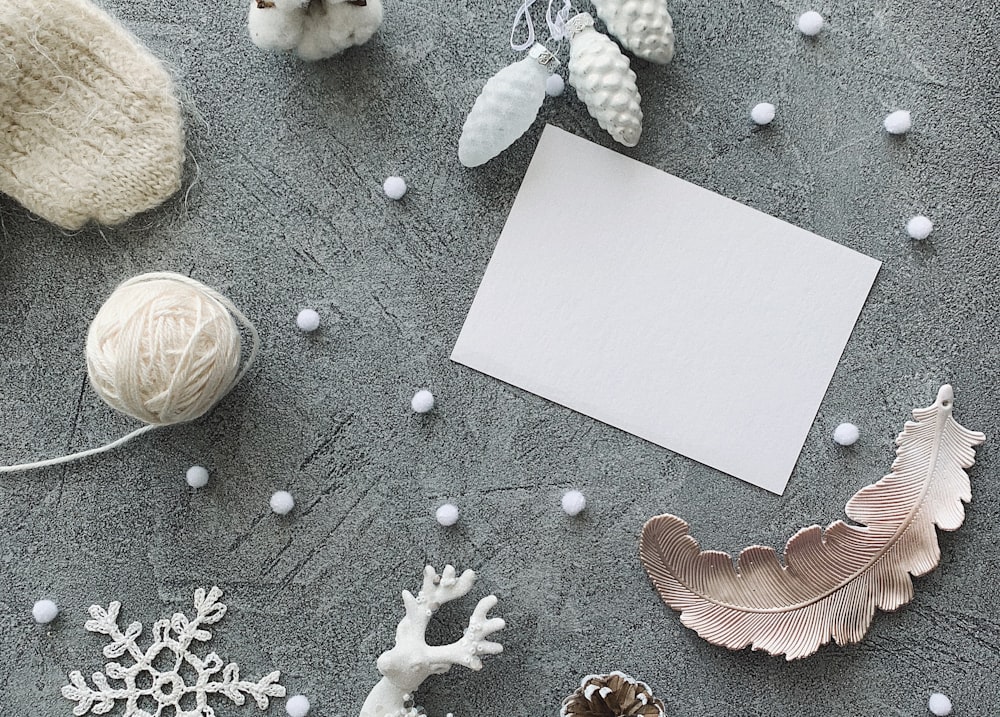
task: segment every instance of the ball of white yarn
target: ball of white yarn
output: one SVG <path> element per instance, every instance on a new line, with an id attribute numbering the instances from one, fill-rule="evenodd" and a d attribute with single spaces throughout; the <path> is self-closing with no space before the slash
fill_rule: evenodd
<path id="1" fill-rule="evenodd" d="M 860 431 L 856 425 L 849 423 L 842 423 L 836 427 L 833 436 L 834 441 L 841 446 L 850 446 L 857 442 L 860 436 Z"/>
<path id="2" fill-rule="evenodd" d="M 411 401 L 411 407 L 414 412 L 423 414 L 428 412 L 433 409 L 435 402 L 434 395 L 428 390 L 424 389 L 416 392 Z"/>
<path id="3" fill-rule="evenodd" d="M 751 109 L 751 117 L 754 123 L 758 125 L 766 125 L 773 121 L 775 114 L 775 106 L 767 102 L 760 102 Z"/>
<path id="4" fill-rule="evenodd" d="M 586 506 L 586 500 L 584 495 L 578 490 L 572 490 L 567 492 L 562 496 L 561 503 L 562 508 L 569 516 L 575 516 L 582 512 Z"/>
<path id="5" fill-rule="evenodd" d="M 457 523 L 459 516 L 459 508 L 453 504 L 447 503 L 440 506 L 436 511 L 436 519 L 439 524 L 445 527 L 453 526 Z"/>
<path id="6" fill-rule="evenodd" d="M 907 133 L 912 127 L 912 120 L 910 112 L 905 110 L 897 110 L 886 116 L 883 121 L 883 126 L 888 133 L 895 135 L 901 135 Z"/>
<path id="7" fill-rule="evenodd" d="M 822 30 L 824 23 L 824 18 L 819 12 L 813 11 L 808 11 L 799 16 L 797 23 L 798 28 L 804 35 L 811 36 L 815 36 Z"/>
<path id="8" fill-rule="evenodd" d="M 36 623 L 41 624 L 47 624 L 53 621 L 58 615 L 59 610 L 55 602 L 49 599 L 42 599 L 35 602 L 32 609 L 32 616 Z"/>
<path id="9" fill-rule="evenodd" d="M 113 408 L 149 424 L 164 425 L 193 420 L 203 415 L 231 390 L 237 378 L 241 355 L 239 330 L 224 298 L 212 289 L 186 276 L 166 273 L 139 275 L 121 284 L 106 301 L 91 323 L 86 344 L 88 374 L 94 391 Z"/>
<path id="10" fill-rule="evenodd" d="M 207 469 L 199 465 L 195 465 L 190 467 L 186 472 L 185 479 L 188 485 L 193 488 L 201 488 L 207 485 L 209 478 L 209 473 Z"/>
<path id="11" fill-rule="evenodd" d="M 316 310 L 309 308 L 301 310 L 297 315 L 296 320 L 297 327 L 304 332 L 312 332 L 319 328 L 320 322 L 320 316 Z"/>
<path id="12" fill-rule="evenodd" d="M 946 717 L 952 713 L 952 704 L 950 699 L 945 695 L 941 693 L 934 693 L 930 695 L 928 702 L 928 708 L 931 713 L 937 717 Z"/>
<path id="13" fill-rule="evenodd" d="M 383 187 L 385 193 L 388 198 L 395 200 L 401 199 L 405 194 L 407 190 L 407 186 L 405 181 L 402 177 L 396 176 L 391 176 L 385 179 Z"/>
<path id="14" fill-rule="evenodd" d="M 279 515 L 286 515 L 293 509 L 295 504 L 292 495 L 287 491 L 282 490 L 274 492 L 269 500 L 269 504 L 273 512 Z"/>
<path id="15" fill-rule="evenodd" d="M 929 236 L 933 229 L 933 222 L 927 217 L 920 214 L 909 219 L 906 224 L 906 231 L 912 239 L 919 240 L 924 240 Z"/>
<path id="16" fill-rule="evenodd" d="M 286 702 L 286 712 L 291 717 L 306 717 L 310 708 L 309 699 L 305 696 L 300 694 L 290 697 Z"/>
<path id="17" fill-rule="evenodd" d="M 547 78 L 546 83 L 546 94 L 551 97 L 554 97 L 562 95 L 565 89 L 565 82 L 562 76 L 554 73 Z"/>

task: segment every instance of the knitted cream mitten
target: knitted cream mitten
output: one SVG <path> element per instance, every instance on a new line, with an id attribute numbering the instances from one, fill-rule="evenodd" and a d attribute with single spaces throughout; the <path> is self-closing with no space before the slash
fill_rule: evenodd
<path id="1" fill-rule="evenodd" d="M 90 220 L 108 224 L 118 223 L 160 203 L 179 189 L 184 155 L 184 139 L 179 104 L 173 94 L 171 79 L 159 62 L 120 25 L 87 0 L 5 0 L 0 3 L 0 191 L 12 196 L 37 215 L 68 229 L 77 229 Z"/>

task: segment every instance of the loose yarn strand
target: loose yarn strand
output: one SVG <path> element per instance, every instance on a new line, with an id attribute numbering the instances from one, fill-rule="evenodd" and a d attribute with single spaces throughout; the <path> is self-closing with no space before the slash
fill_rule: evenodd
<path id="1" fill-rule="evenodd" d="M 192 420 L 209 411 L 241 381 L 256 360 L 260 345 L 259 333 L 254 325 L 228 298 L 211 288 L 187 276 L 166 272 L 159 272 L 141 275 L 122 283 L 115 291 L 151 282 L 170 282 L 187 286 L 203 297 L 215 302 L 239 322 L 250 337 L 250 350 L 241 367 L 231 380 L 218 391 L 218 396 L 204 411 L 186 420 Z M 19 472 L 68 463 L 112 450 L 154 429 L 180 421 L 152 422 L 102 446 L 55 458 L 8 466 L 0 466 L 0 474 Z M 194 324 L 195 328 L 185 342 L 182 354 L 187 360 L 178 363 L 162 393 L 167 399 L 168 404 L 173 397 L 179 382 L 185 378 L 184 373 L 191 368 L 190 364 L 195 361 L 193 349 L 202 328 L 211 322 L 211 318 L 203 319 L 202 308 L 199 304 Z M 98 391 L 102 398 L 109 399 Z"/>

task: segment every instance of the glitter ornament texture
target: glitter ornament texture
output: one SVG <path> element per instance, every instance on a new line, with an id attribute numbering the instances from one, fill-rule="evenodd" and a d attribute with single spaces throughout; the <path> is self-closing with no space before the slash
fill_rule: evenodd
<path id="1" fill-rule="evenodd" d="M 669 64 L 673 57 L 675 47 L 672 20 L 667 8 L 666 0 L 592 0 L 598 16 L 605 24 L 609 32 L 617 38 L 623 46 L 638 57 L 651 62 L 664 65 Z"/>
<path id="2" fill-rule="evenodd" d="M 473 106 L 464 124 L 458 147 L 459 161 L 466 167 L 481 166 L 513 144 L 533 123 L 546 96 L 547 81 L 560 63 L 543 45 L 536 43 L 529 51 L 528 56 L 502 69 L 488 80 Z"/>
<path id="3" fill-rule="evenodd" d="M 594 28 L 594 19 L 589 13 L 580 13 L 567 22 L 567 32 L 570 38 L 569 81 L 576 89 L 579 99 L 585 103 L 591 116 L 619 143 L 631 147 L 637 145 L 642 132 L 641 98 L 636 83 L 636 75 L 630 68 L 630 62 L 614 42 Z"/>

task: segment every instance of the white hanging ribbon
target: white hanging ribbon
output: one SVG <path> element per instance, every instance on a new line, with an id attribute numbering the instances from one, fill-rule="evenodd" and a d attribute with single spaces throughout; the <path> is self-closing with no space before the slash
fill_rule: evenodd
<path id="1" fill-rule="evenodd" d="M 516 13 L 511 33 L 510 42 L 511 47 L 516 51 L 523 51 L 531 47 L 535 42 L 536 38 L 533 21 L 531 15 L 530 8 L 537 0 L 524 0 Z M 514 38 L 523 17 L 526 24 L 528 33 L 526 41 L 522 43 L 516 43 Z"/>
<path id="2" fill-rule="evenodd" d="M 546 16 L 547 23 L 552 39 L 558 42 L 564 39 L 567 35 L 566 28 L 566 24 L 572 11 L 571 0 L 564 0 L 563 6 L 557 12 L 553 17 L 552 12 L 554 0 L 549 0 Z"/>
<path id="3" fill-rule="evenodd" d="M 523 0 L 515 16 L 511 33 L 510 42 L 512 48 L 517 51 L 524 51 L 533 46 L 536 40 L 536 35 L 530 9 L 537 0 Z M 572 11 L 571 0 L 564 0 L 561 8 L 553 16 L 553 7 L 556 0 L 549 0 L 546 15 L 546 20 L 551 37 L 555 41 L 560 41 L 566 37 L 566 24 Z M 522 43 L 515 42 L 515 36 L 523 18 L 527 28 L 527 39 Z"/>

